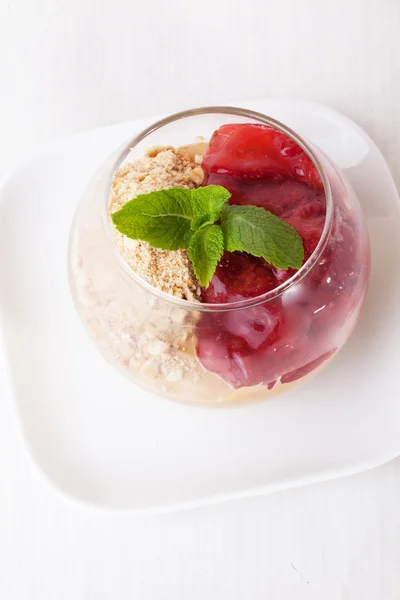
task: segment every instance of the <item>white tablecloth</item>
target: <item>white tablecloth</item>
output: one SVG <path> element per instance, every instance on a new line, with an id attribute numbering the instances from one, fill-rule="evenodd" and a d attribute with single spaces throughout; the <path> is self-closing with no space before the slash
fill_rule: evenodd
<path id="1" fill-rule="evenodd" d="M 400 5 L 398 0 L 337 0 L 333 2 L 285 0 L 204 0 L 196 5 L 186 0 L 130 0 L 0 0 L 0 175 L 39 144 L 54 137 L 84 129 L 192 106 L 272 96 L 294 96 L 322 102 L 342 111 L 363 126 L 381 148 L 400 186 Z M 23 444 L 11 403 L 0 397 L 0 598 L 6 600 L 183 600 L 224 599 L 400 600 L 400 460 L 361 475 L 264 497 L 163 516 L 135 517 L 124 514 L 109 515 L 79 508 L 51 492 L 32 465 Z"/>

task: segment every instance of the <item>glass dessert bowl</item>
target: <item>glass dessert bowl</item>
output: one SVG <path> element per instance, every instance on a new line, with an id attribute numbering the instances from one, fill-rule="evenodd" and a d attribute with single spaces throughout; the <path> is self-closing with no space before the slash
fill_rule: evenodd
<path id="1" fill-rule="evenodd" d="M 69 282 L 78 313 L 104 357 L 139 385 L 159 395 L 192 404 L 222 405 L 265 399 L 296 385 L 322 368 L 345 343 L 355 325 L 365 297 L 369 273 L 369 241 L 359 201 L 343 175 L 325 155 L 282 124 L 259 113 L 228 107 L 212 107 L 179 113 L 152 125 L 108 158 L 91 181 L 79 205 L 72 228 L 69 252 Z M 155 248 L 141 237 L 132 239 L 119 231 L 113 216 L 131 200 L 159 190 L 179 188 L 185 191 L 219 185 L 229 192 L 228 207 L 257 207 L 291 226 L 302 241 L 304 254 L 298 268 L 280 268 L 260 255 L 243 252 L 243 246 L 225 247 L 206 286 L 200 284 L 191 255 L 182 246 L 171 251 Z"/>

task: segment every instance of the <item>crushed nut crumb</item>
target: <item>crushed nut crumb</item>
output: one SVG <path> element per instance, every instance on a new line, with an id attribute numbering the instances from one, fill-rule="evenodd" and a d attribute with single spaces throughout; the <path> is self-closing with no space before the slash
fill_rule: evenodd
<path id="1" fill-rule="evenodd" d="M 204 152 L 206 144 L 200 143 L 176 149 L 172 147 L 158 147 L 150 149 L 144 157 L 134 162 L 123 165 L 115 174 L 110 195 L 109 210 L 110 215 L 139 194 L 175 187 L 196 188 L 203 182 L 204 174 L 198 159 Z M 201 292 L 201 288 L 195 276 L 186 250 L 166 251 L 154 248 L 146 242 L 130 239 L 119 232 L 112 226 L 113 239 L 120 254 L 132 270 L 153 286 L 176 297 L 198 302 Z"/>

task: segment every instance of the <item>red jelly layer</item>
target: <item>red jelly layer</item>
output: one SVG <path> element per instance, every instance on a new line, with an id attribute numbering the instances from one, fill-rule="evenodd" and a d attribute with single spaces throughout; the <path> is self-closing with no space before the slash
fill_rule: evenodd
<path id="1" fill-rule="evenodd" d="M 341 218 L 332 235 L 342 242 L 338 246 L 328 244 L 319 262 L 301 282 L 274 300 L 249 308 L 227 312 L 203 313 L 198 326 L 197 356 L 206 369 L 217 374 L 234 387 L 264 384 L 271 388 L 279 378 L 284 383 L 295 381 L 313 370 L 333 354 L 337 344 L 338 323 L 342 323 L 355 307 L 352 282 L 357 271 L 357 260 L 354 228 L 350 216 L 344 212 L 345 218 Z M 205 172 L 205 185 L 222 185 L 232 193 L 231 204 L 260 206 L 282 218 L 296 228 L 302 238 L 306 261 L 316 248 L 324 228 L 326 209 L 324 190 L 317 169 L 303 150 L 286 135 L 267 126 L 247 124 L 221 126 L 213 135 L 202 165 Z M 225 253 L 208 288 L 204 290 L 202 300 L 209 303 L 229 303 L 259 296 L 275 288 L 294 274 L 295 270 L 280 271 L 262 259 L 241 253 Z"/>

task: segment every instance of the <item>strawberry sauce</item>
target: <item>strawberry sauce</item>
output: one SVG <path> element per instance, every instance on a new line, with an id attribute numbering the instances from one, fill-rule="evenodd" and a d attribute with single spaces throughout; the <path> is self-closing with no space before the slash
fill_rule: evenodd
<path id="1" fill-rule="evenodd" d="M 214 372 L 235 388 L 263 384 L 272 389 L 277 380 L 288 383 L 299 379 L 315 369 L 334 353 L 337 346 L 341 344 L 340 335 L 343 324 L 358 305 L 360 294 L 354 294 L 359 256 L 357 251 L 356 232 L 351 214 L 341 202 L 339 219 L 333 224 L 332 241 L 328 243 L 318 262 L 302 280 L 273 300 L 247 308 L 232 311 L 203 313 L 198 325 L 197 354 L 202 365 L 209 371 Z M 266 125 L 252 124 L 223 125 L 213 134 L 202 164 L 205 174 L 204 185 L 222 185 L 232 193 L 231 204 L 260 206 L 273 213 L 293 226 L 302 237 L 306 261 L 316 248 L 324 227 L 326 212 L 325 192 L 318 171 L 306 153 L 288 136 Z M 226 253 L 223 256 L 208 288 L 203 290 L 202 301 L 209 303 L 230 303 L 259 296 L 279 286 L 296 272 L 292 269 L 285 271 L 277 269 L 262 259 L 242 253 Z"/>

